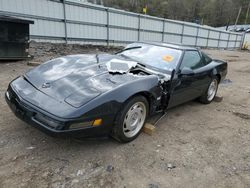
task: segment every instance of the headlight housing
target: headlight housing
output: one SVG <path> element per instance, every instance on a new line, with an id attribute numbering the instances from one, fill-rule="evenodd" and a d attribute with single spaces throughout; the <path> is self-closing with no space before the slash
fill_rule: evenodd
<path id="1" fill-rule="evenodd" d="M 88 127 L 92 127 L 90 126 L 95 127 L 100 126 L 102 123 L 102 119 L 96 119 L 92 121 L 82 122 L 74 123 L 70 125 L 69 129 L 79 129 Z"/>
<path id="2" fill-rule="evenodd" d="M 39 113 L 34 116 L 35 120 L 36 120 L 43 124 L 48 125 L 48 126 L 56 129 L 57 128 L 62 125 L 62 123 L 51 118 L 42 114 Z"/>
<path id="3" fill-rule="evenodd" d="M 69 129 L 78 129 L 92 126 L 93 122 L 94 121 L 87 121 L 89 122 L 84 122 L 74 123 L 70 125 Z"/>

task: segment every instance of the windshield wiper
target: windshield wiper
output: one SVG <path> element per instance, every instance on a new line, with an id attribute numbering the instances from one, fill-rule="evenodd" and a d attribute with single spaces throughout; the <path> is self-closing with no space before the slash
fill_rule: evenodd
<path id="1" fill-rule="evenodd" d="M 142 46 L 136 46 L 132 47 L 126 48 L 115 53 L 116 54 L 122 53 L 122 52 L 130 50 L 142 48 Z"/>

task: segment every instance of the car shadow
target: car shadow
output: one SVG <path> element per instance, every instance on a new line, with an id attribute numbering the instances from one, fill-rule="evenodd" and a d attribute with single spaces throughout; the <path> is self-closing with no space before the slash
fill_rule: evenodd
<path id="1" fill-rule="evenodd" d="M 127 144 L 124 144 L 120 143 L 112 138 L 108 136 L 107 137 L 87 138 L 83 138 L 61 137 L 54 137 L 50 136 L 31 126 L 20 121 L 19 122 L 23 125 L 17 125 L 18 127 L 23 126 L 25 126 L 24 129 L 22 127 L 22 132 L 16 133 L 18 137 L 22 135 L 23 142 L 27 145 L 28 144 L 33 145 L 37 147 L 48 148 L 55 148 L 60 147 L 62 152 L 63 151 L 62 147 L 65 147 L 69 149 L 85 151 L 87 152 L 90 148 L 102 149 L 106 147 L 122 147 Z M 203 106 L 197 102 L 193 101 L 186 103 L 170 109 L 167 113 L 168 113 L 161 121 L 166 122 L 168 117 L 169 118 L 179 118 L 176 116 L 181 115 L 181 113 L 186 109 L 191 107 L 189 106 Z M 160 117 L 159 113 L 158 115 L 154 116 L 154 118 L 159 117 Z M 128 144 L 133 143 L 133 144 L 137 142 L 136 140 Z M 161 126 L 159 121 L 159 123 L 159 129 Z M 136 139 L 140 139 L 140 137 Z"/>
<path id="2" fill-rule="evenodd" d="M 178 112 L 183 110 L 181 109 L 185 109 L 191 107 L 204 106 L 201 103 L 200 104 L 196 98 L 195 100 L 189 101 L 185 103 L 179 105 L 171 108 L 167 110 L 165 117 L 164 117 L 159 121 L 165 121 L 163 120 L 167 119 L 169 114 L 177 114 L 176 116 L 180 116 L 178 114 L 179 114 Z M 155 125 L 155 124 L 157 121 L 158 120 L 165 114 L 162 113 L 159 113 L 155 114 L 149 118 L 148 118 L 147 122 L 151 124 Z M 157 126 L 158 122 L 156 125 Z"/>
<path id="3" fill-rule="evenodd" d="M 101 143 L 102 145 L 111 144 L 117 145 L 122 144 L 112 138 L 111 136 L 105 136 L 107 137 L 89 138 L 68 138 L 72 144 L 77 143 L 75 144 L 94 145 L 99 144 Z M 166 120 L 168 118 L 168 114 L 172 114 L 171 115 L 175 114 L 174 117 L 176 117 L 180 115 L 178 112 L 182 111 L 182 109 L 186 109 L 191 107 L 204 106 L 196 100 L 193 100 L 180 105 L 176 106 L 172 108 L 167 111 L 167 115 L 164 117 L 163 117 L 162 121 Z M 162 115 L 162 113 L 159 113 L 155 114 L 148 119 L 147 122 L 148 123 L 154 124 Z M 53 138 L 55 139 L 59 139 L 63 140 L 63 138 Z"/>

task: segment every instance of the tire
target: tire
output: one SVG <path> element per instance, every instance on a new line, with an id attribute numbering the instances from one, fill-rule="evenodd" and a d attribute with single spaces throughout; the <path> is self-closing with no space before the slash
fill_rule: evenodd
<path id="1" fill-rule="evenodd" d="M 120 142 L 126 143 L 132 141 L 136 138 L 137 138 L 141 131 L 146 121 L 148 114 L 149 109 L 149 105 L 147 100 L 145 97 L 141 96 L 136 96 L 127 101 L 124 105 L 122 109 L 118 114 L 114 123 L 114 124 L 111 136 L 115 139 Z"/>
<path id="2" fill-rule="evenodd" d="M 212 78 L 212 79 L 206 91 L 199 99 L 200 102 L 204 104 L 210 104 L 214 99 L 217 93 L 219 81 L 220 80 L 216 77 Z"/>

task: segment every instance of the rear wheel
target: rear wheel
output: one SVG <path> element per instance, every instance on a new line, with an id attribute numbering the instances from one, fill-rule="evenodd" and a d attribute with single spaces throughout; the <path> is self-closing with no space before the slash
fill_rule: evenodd
<path id="1" fill-rule="evenodd" d="M 212 102 L 216 95 L 218 88 L 218 78 L 216 77 L 214 78 L 213 78 L 208 87 L 206 91 L 200 98 L 200 102 L 205 103 L 203 104 L 208 104 Z"/>
<path id="2" fill-rule="evenodd" d="M 135 139 L 140 133 L 145 123 L 148 113 L 148 103 L 146 98 L 142 96 L 137 96 L 127 101 L 120 113 L 117 115 L 115 123 L 113 128 L 112 135 L 115 139 L 121 142 L 129 142 Z"/>

